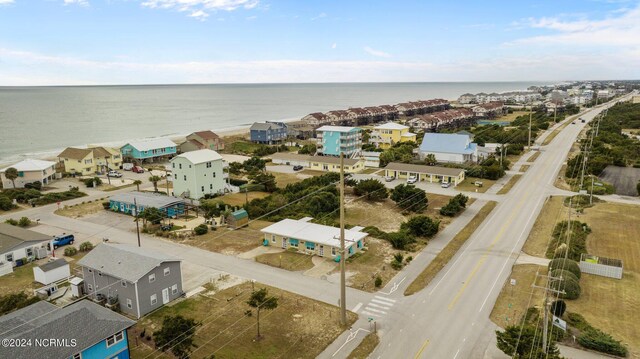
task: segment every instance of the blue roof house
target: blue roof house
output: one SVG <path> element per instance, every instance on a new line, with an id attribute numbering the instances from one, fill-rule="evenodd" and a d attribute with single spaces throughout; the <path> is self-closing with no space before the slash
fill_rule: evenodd
<path id="1" fill-rule="evenodd" d="M 31 343 L 31 345 L 10 347 L 0 346 L 0 357 L 16 359 L 47 358 L 109 358 L 126 359 L 130 358 L 127 336 L 127 329 L 135 324 L 134 321 L 89 300 L 82 300 L 65 307 L 60 308 L 46 301 L 41 301 L 0 317 L 0 330 L 3 334 L 3 338 L 12 339 L 18 342 Z M 55 342 L 55 345 L 46 345 Z"/>
<path id="2" fill-rule="evenodd" d="M 288 135 L 288 128 L 286 124 L 281 122 L 268 122 L 262 123 L 255 122 L 250 128 L 250 138 L 251 142 L 257 143 L 268 144 L 272 144 L 277 143 L 286 139 Z"/>
<path id="3" fill-rule="evenodd" d="M 130 158 L 141 161 L 141 162 L 148 159 L 152 160 L 156 158 L 167 156 L 171 157 L 177 153 L 177 145 L 172 141 L 166 138 L 160 138 L 156 139 L 143 141 L 136 141 L 130 142 L 120 148 L 123 157 Z"/>
<path id="4" fill-rule="evenodd" d="M 429 133 L 425 133 L 419 149 L 420 158 L 423 159 L 428 155 L 433 154 L 438 162 L 461 163 L 478 161 L 478 153 L 477 144 L 472 142 L 470 136 L 466 134 Z"/>

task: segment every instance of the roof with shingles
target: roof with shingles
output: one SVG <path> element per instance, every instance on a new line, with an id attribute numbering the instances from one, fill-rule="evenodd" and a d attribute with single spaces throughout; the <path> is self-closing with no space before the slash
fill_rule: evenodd
<path id="1" fill-rule="evenodd" d="M 87 149 L 68 147 L 60 153 L 57 157 L 62 158 L 79 159 L 77 160 L 83 159 L 92 153 L 92 149 Z"/>
<path id="2" fill-rule="evenodd" d="M 219 138 L 219 136 L 213 132 L 209 130 L 204 130 L 206 131 L 200 131 L 192 133 L 200 137 L 205 140 L 214 140 Z"/>
<path id="3" fill-rule="evenodd" d="M 114 244 L 104 243 L 98 245 L 80 260 L 78 264 L 84 267 L 88 267 L 120 279 L 124 279 L 130 282 L 136 282 L 150 272 L 151 270 L 165 262 L 180 261 L 180 259 L 148 248 L 144 248 L 126 244 Z"/>
<path id="4" fill-rule="evenodd" d="M 57 268 L 62 267 L 69 264 L 68 263 L 64 258 L 58 258 L 60 259 L 53 260 L 39 266 L 38 266 L 43 272 L 47 272 Z"/>
<path id="5" fill-rule="evenodd" d="M 34 243 L 53 240 L 51 236 L 43 234 L 37 232 L 14 226 L 4 223 L 0 223 L 0 254 L 9 252 L 12 249 L 32 241 Z"/>
<path id="6" fill-rule="evenodd" d="M 460 168 L 454 168 L 435 166 L 430 166 L 414 164 L 410 164 L 394 162 L 391 162 L 384 168 L 388 170 L 402 171 L 436 175 L 457 176 L 461 174 L 464 170 Z"/>
<path id="7" fill-rule="evenodd" d="M 0 318 L 0 330 L 3 334 L 3 338 L 31 341 L 32 345 L 19 347 L 0 346 L 0 358 L 22 359 L 41 358 L 45 352 L 43 347 L 34 344 L 36 340 L 51 339 L 65 340 L 69 341 L 75 340 L 75 345 L 55 345 L 46 347 L 46 358 L 68 358 L 134 325 L 134 321 L 88 300 L 82 300 L 66 307 L 60 308 L 46 301 L 41 301 L 1 317 Z"/>

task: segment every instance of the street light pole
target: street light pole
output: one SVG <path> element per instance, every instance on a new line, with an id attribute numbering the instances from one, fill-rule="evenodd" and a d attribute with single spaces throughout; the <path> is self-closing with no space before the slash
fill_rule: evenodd
<path id="1" fill-rule="evenodd" d="M 136 229 L 138 244 L 139 248 L 141 245 L 140 239 L 139 222 L 139 216 L 136 198 L 134 196 L 134 205 L 135 213 L 136 221 L 135 219 L 136 225 Z"/>
<path id="2" fill-rule="evenodd" d="M 530 152 L 531 148 L 531 137 L 532 119 L 532 105 L 530 105 L 529 116 L 530 114 L 529 118 L 528 137 L 528 149 Z"/>
<path id="3" fill-rule="evenodd" d="M 340 156 L 340 321 L 341 325 L 347 325 L 346 308 L 346 286 L 345 263 L 345 237 L 344 218 L 345 214 L 344 209 L 344 155 L 341 151 Z"/>

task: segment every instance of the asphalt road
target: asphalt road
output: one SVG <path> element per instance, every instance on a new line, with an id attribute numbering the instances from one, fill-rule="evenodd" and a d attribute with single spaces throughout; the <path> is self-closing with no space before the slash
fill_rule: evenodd
<path id="1" fill-rule="evenodd" d="M 568 125 L 549 145 L 541 147 L 541 154 L 463 247 L 426 289 L 403 300 L 402 309 L 386 320 L 381 333 L 381 343 L 373 353 L 372 358 L 469 358 L 484 357 L 486 351 L 493 341 L 495 326 L 488 318 L 503 284 L 510 274 L 511 268 L 543 205 L 544 200 L 553 190 L 554 179 L 564 162 L 572 144 L 585 124 L 576 121 L 576 125 Z M 586 112 L 582 117 L 590 122 L 601 109 Z M 401 294 L 408 283 L 403 283 L 397 292 Z"/>

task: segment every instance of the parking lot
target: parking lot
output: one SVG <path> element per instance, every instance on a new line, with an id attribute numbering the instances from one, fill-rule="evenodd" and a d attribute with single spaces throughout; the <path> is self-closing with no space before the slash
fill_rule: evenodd
<path id="1" fill-rule="evenodd" d="M 637 184 L 640 179 L 640 168 L 627 167 L 607 166 L 599 178 L 604 181 L 610 183 L 614 186 L 616 191 L 615 193 L 619 195 L 633 196 L 637 196 L 638 194 L 636 187 Z"/>

